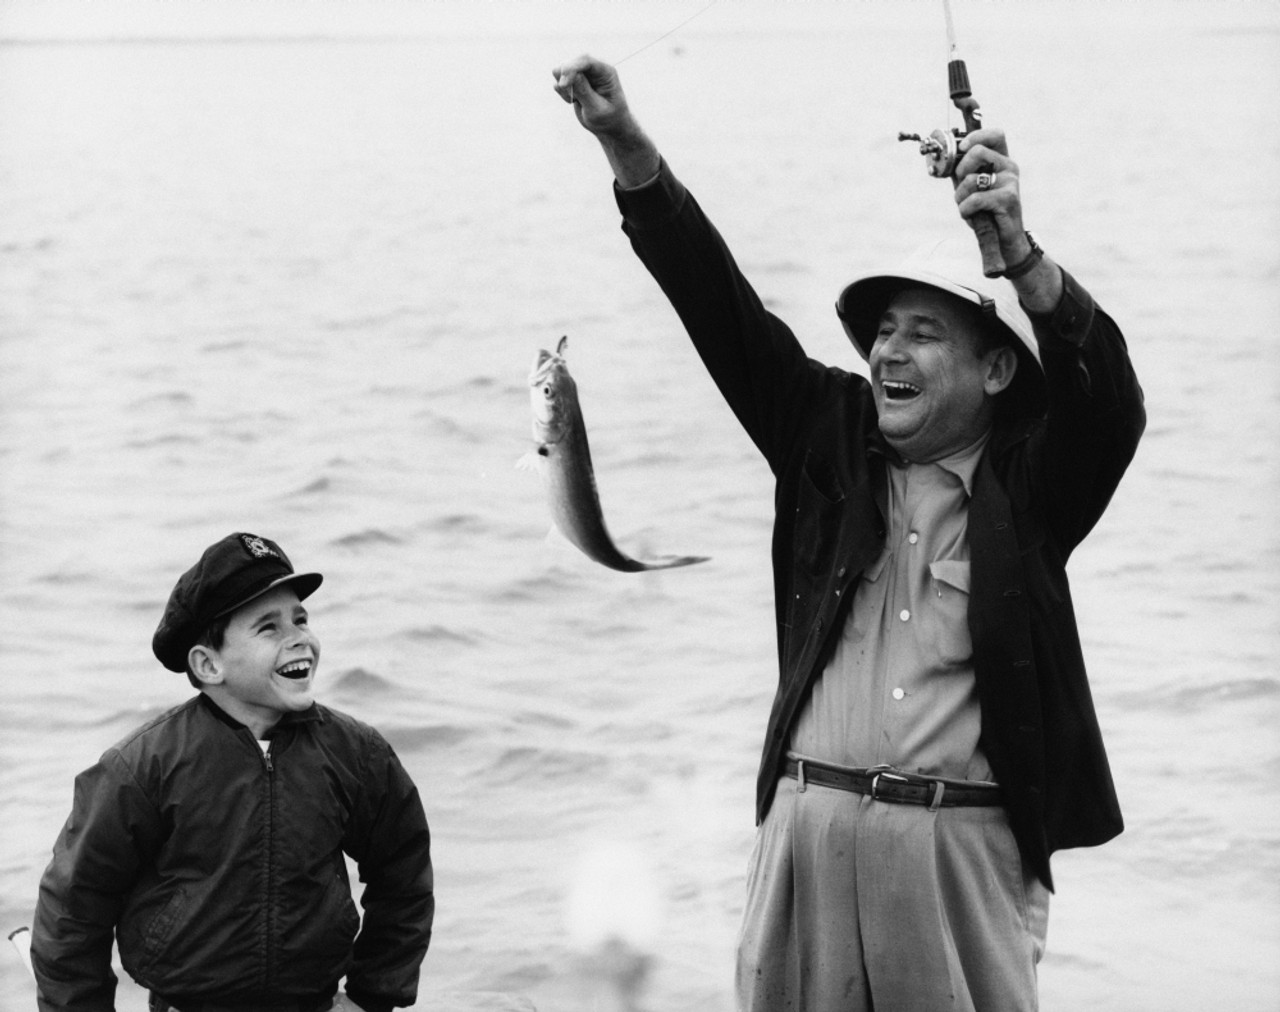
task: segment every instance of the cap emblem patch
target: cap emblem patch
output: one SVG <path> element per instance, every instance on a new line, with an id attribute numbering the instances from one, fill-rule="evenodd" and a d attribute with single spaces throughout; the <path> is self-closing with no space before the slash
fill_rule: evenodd
<path id="1" fill-rule="evenodd" d="M 246 548 L 252 556 L 258 559 L 269 557 L 274 557 L 279 558 L 279 554 L 266 544 L 262 538 L 246 534 L 242 534 L 241 539 Z"/>

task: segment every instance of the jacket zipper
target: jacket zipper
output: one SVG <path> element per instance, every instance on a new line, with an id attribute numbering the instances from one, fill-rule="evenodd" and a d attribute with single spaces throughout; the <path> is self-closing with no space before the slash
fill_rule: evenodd
<path id="1" fill-rule="evenodd" d="M 276 932 L 274 923 L 276 906 L 273 853 L 274 845 L 275 800 L 274 795 L 274 765 L 269 746 L 262 754 L 267 780 L 267 806 L 265 831 L 266 899 L 264 907 L 265 930 L 264 945 L 264 972 L 263 989 L 268 990 L 275 977 L 275 942 Z"/>

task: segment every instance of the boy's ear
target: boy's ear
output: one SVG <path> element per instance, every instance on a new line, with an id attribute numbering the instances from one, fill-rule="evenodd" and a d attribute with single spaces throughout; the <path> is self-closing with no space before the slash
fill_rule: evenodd
<path id="1" fill-rule="evenodd" d="M 189 669 L 196 679 L 204 685 L 215 685 L 220 684 L 224 681 L 220 663 L 215 652 L 206 645 L 195 645 L 188 652 L 188 663 Z"/>

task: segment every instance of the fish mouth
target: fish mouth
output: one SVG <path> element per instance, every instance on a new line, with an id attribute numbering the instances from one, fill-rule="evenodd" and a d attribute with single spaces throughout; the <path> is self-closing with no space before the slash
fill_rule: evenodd
<path id="1" fill-rule="evenodd" d="M 529 375 L 529 385 L 535 387 L 549 382 L 564 371 L 564 359 L 541 350 L 540 356 Z"/>
<path id="2" fill-rule="evenodd" d="M 914 399 L 922 394 L 922 389 L 916 385 L 905 381 L 895 380 L 882 380 L 880 384 L 885 400 L 891 402 L 906 402 Z"/>
<path id="3" fill-rule="evenodd" d="M 302 680 L 308 677 L 313 669 L 314 663 L 313 659 L 303 659 L 287 663 L 276 669 L 276 674 L 284 678 L 292 680 Z"/>
<path id="4" fill-rule="evenodd" d="M 531 386 L 536 386 L 540 383 L 559 365 L 564 363 L 563 353 L 567 343 L 567 335 L 560 338 L 554 353 L 540 348 L 535 357 L 529 380 Z"/>

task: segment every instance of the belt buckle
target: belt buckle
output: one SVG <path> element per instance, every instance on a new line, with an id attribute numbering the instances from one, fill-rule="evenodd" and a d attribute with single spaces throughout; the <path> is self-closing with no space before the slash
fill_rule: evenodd
<path id="1" fill-rule="evenodd" d="M 889 801 L 889 799 L 878 797 L 876 792 L 881 779 L 883 779 L 905 784 L 910 783 L 909 777 L 893 772 L 892 768 L 886 764 L 869 768 L 867 772 L 872 774 L 870 785 L 869 795 L 872 800 Z"/>

